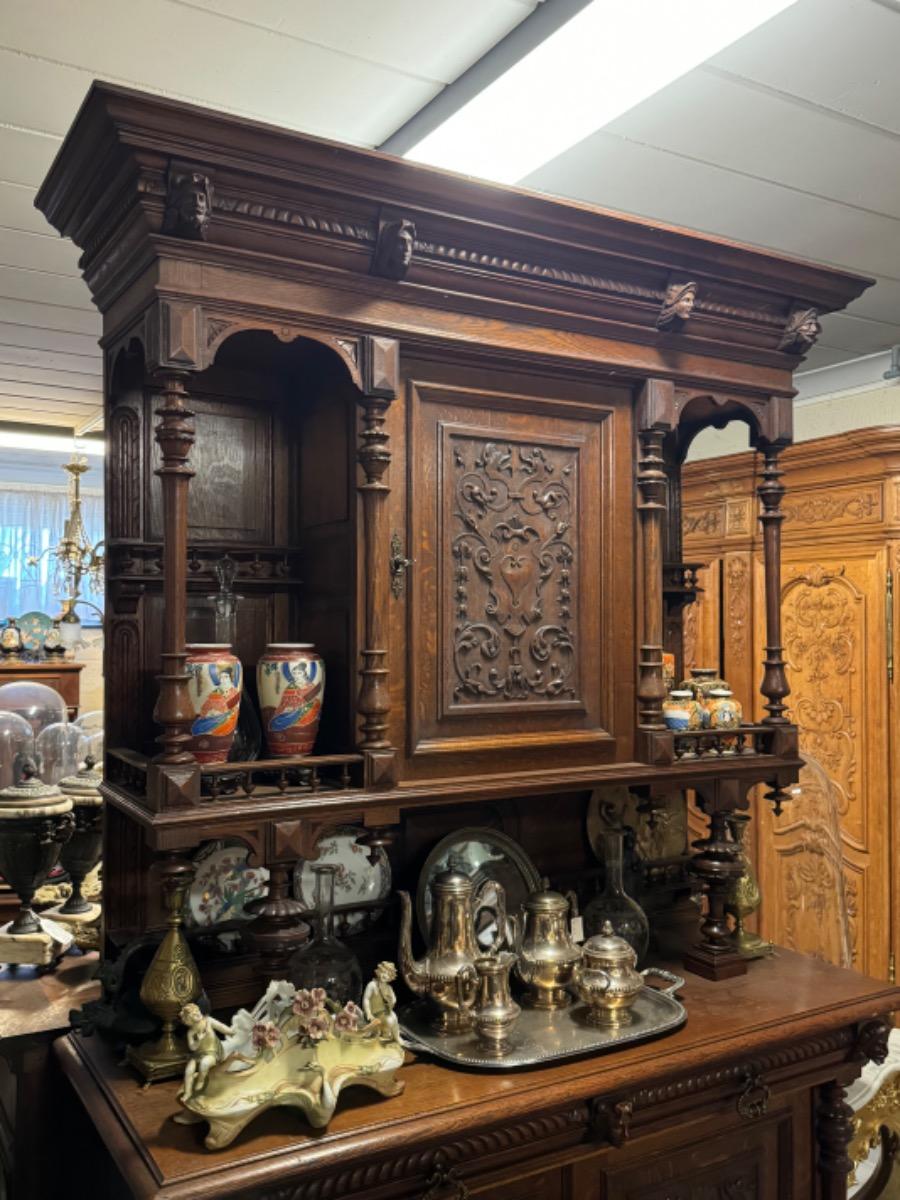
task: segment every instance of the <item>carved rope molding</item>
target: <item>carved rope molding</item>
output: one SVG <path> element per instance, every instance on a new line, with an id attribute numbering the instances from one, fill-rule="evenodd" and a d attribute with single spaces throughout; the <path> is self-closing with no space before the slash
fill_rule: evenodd
<path id="1" fill-rule="evenodd" d="M 664 313 L 670 287 L 648 287 L 612 277 L 583 272 L 542 261 L 529 261 L 475 248 L 417 238 L 411 243 L 414 257 L 447 261 L 499 273 L 524 276 L 619 297 L 644 301 Z M 210 206 L 212 212 L 245 217 L 278 225 L 291 226 L 325 236 L 374 247 L 378 240 L 377 224 L 350 220 L 316 210 L 311 206 L 300 207 L 268 202 L 214 189 Z M 715 317 L 743 321 L 777 330 L 785 330 L 785 316 L 764 308 L 752 308 L 696 297 L 692 301 L 693 311 Z M 141 190 L 150 193 L 162 191 L 158 184 L 146 180 Z M 406 219 L 411 229 L 415 228 L 411 213 Z"/>
<path id="2" fill-rule="evenodd" d="M 460 1139 L 442 1147 L 433 1147 L 375 1161 L 369 1161 L 306 1181 L 259 1194 L 256 1200 L 340 1200 L 351 1195 L 395 1183 L 421 1179 L 423 1193 L 428 1188 L 427 1180 L 437 1172 L 449 1173 L 461 1164 L 474 1163 L 484 1170 L 484 1159 L 538 1143 L 542 1140 L 571 1132 L 583 1131 L 589 1127 L 590 1113 L 585 1104 L 561 1112 L 539 1116 Z"/>

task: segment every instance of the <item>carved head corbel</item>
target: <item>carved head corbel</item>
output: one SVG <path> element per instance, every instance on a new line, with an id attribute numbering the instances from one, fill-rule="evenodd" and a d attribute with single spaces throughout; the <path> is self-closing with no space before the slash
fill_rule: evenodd
<path id="1" fill-rule="evenodd" d="M 212 186 L 209 176 L 197 169 L 173 164 L 169 173 L 167 196 L 162 228 L 163 234 L 198 240 L 206 240 L 212 209 Z"/>
<path id="2" fill-rule="evenodd" d="M 779 344 L 778 349 L 791 354 L 803 354 L 812 348 L 821 332 L 821 326 L 818 320 L 818 314 L 816 308 L 797 308 L 792 312 L 787 321 Z"/>
<path id="3" fill-rule="evenodd" d="M 669 283 L 656 323 L 658 330 L 666 332 L 679 332 L 690 317 L 696 300 L 698 284 L 692 280 Z"/>
<path id="4" fill-rule="evenodd" d="M 416 227 L 413 221 L 403 216 L 382 216 L 379 228 L 371 269 L 372 274 L 396 280 L 404 278 L 411 263 L 415 246 Z"/>

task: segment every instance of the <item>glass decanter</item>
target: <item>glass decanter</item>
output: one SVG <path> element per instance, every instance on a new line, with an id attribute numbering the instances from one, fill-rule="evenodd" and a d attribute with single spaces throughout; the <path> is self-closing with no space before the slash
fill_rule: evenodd
<path id="1" fill-rule="evenodd" d="M 609 830 L 600 834 L 599 839 L 602 843 L 605 880 L 603 890 L 589 902 L 582 912 L 585 936 L 590 937 L 600 933 L 605 921 L 609 922 L 615 935 L 625 939 L 637 953 L 639 963 L 647 953 L 649 941 L 649 924 L 643 909 L 626 893 L 623 878 L 623 853 L 624 833 L 619 830 Z"/>
<path id="2" fill-rule="evenodd" d="M 324 988 L 330 999 L 342 1004 L 351 1001 L 359 1004 L 362 990 L 362 976 L 358 960 L 351 950 L 334 935 L 334 895 L 336 866 L 323 864 L 311 866 L 315 877 L 315 910 L 312 921 L 314 933 L 311 940 L 296 950 L 288 962 L 288 978 L 297 989 Z"/>
<path id="3" fill-rule="evenodd" d="M 227 554 L 213 565 L 218 585 L 218 591 L 207 598 L 214 602 L 215 618 L 215 642 L 235 648 L 237 632 L 236 621 L 237 601 L 243 598 L 234 592 L 234 583 L 237 572 L 237 563 Z M 237 726 L 230 756 L 232 761 L 248 762 L 258 760 L 262 746 L 262 727 L 246 686 L 247 672 L 242 670 L 242 691 Z"/>

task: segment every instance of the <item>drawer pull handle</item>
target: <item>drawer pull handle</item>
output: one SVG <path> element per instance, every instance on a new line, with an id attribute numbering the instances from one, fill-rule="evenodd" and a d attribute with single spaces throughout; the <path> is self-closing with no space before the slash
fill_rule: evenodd
<path id="1" fill-rule="evenodd" d="M 761 1077 L 760 1073 L 754 1069 L 748 1069 L 744 1075 L 744 1086 L 737 1102 L 737 1111 L 744 1118 L 748 1120 L 756 1120 L 767 1113 L 770 1096 L 770 1090 Z"/>
<path id="2" fill-rule="evenodd" d="M 456 1177 L 456 1168 L 448 1168 L 444 1163 L 437 1163 L 432 1174 L 427 1180 L 427 1191 L 422 1195 L 422 1200 L 469 1200 L 470 1194 L 469 1190 L 463 1182 Z"/>

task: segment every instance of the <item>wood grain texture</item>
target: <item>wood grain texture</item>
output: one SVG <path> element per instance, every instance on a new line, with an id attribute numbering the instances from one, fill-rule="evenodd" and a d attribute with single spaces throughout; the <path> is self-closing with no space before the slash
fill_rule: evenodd
<path id="1" fill-rule="evenodd" d="M 856 1025 L 900 1003 L 900 991 L 786 952 L 777 960 L 757 964 L 746 978 L 715 984 L 692 977 L 684 992 L 692 1017 L 686 1027 L 662 1041 L 542 1070 L 503 1075 L 450 1071 L 423 1060 L 405 1067 L 406 1091 L 388 1103 L 360 1101 L 339 1110 L 325 1135 L 312 1135 L 294 1114 L 269 1113 L 225 1150 L 211 1155 L 200 1147 L 197 1129 L 173 1125 L 176 1083 L 161 1083 L 145 1094 L 96 1040 L 67 1039 L 57 1045 L 60 1061 L 135 1196 L 188 1200 L 217 1196 L 288 1196 L 301 1200 L 357 1196 L 422 1197 L 435 1170 L 456 1177 L 477 1196 L 505 1186 L 514 1197 L 517 1181 L 549 1172 L 547 1196 L 563 1185 L 578 1200 L 600 1194 L 658 1200 L 667 1162 L 675 1162 L 686 1187 L 716 1186 L 737 1176 L 757 1181 L 760 1197 L 807 1200 L 814 1160 L 808 1137 L 816 1084 L 832 1084 L 831 1096 L 860 1069 L 853 1061 Z M 591 1104 L 597 1098 L 631 1103 L 630 1135 L 620 1151 L 597 1142 Z M 750 1072 L 770 1088 L 766 1114 L 759 1122 L 740 1117 L 736 1106 Z M 595 1192 L 602 1179 L 609 1191 Z"/>
<path id="2" fill-rule="evenodd" d="M 898 571 L 895 547 L 900 533 L 900 509 L 893 503 L 900 470 L 900 429 L 888 426 L 818 439 L 788 448 L 781 455 L 785 484 L 781 597 L 785 655 L 790 679 L 789 715 L 799 728 L 800 747 L 825 769 L 833 790 L 841 839 L 854 966 L 882 978 L 887 975 L 890 955 L 900 952 L 889 918 L 900 884 L 890 865 L 890 831 L 895 828 L 896 780 L 887 756 L 900 671 L 888 678 L 886 583 L 888 570 Z M 759 663 L 764 642 L 759 528 L 743 519 L 745 510 L 758 511 L 752 493 L 762 465 L 749 453 L 686 466 L 683 481 L 686 513 L 721 512 L 721 520 L 685 530 L 686 553 L 710 562 L 710 570 L 721 570 L 726 585 L 721 615 L 705 592 L 688 618 L 708 641 L 723 641 L 723 670 L 748 712 L 753 710 L 754 678 L 747 679 L 747 652 Z M 815 853 L 816 828 L 827 827 L 827 819 L 814 817 L 815 797 L 810 795 L 811 808 L 776 819 L 759 807 L 756 852 L 763 897 L 761 931 L 779 943 L 830 954 L 838 944 L 830 923 L 821 921 L 820 906 L 833 903 L 829 858 Z M 729 564 L 750 559 L 754 582 L 742 602 L 728 586 Z M 734 635 L 735 617 L 753 632 L 742 644 Z M 899 629 L 895 619 L 895 657 Z"/>

